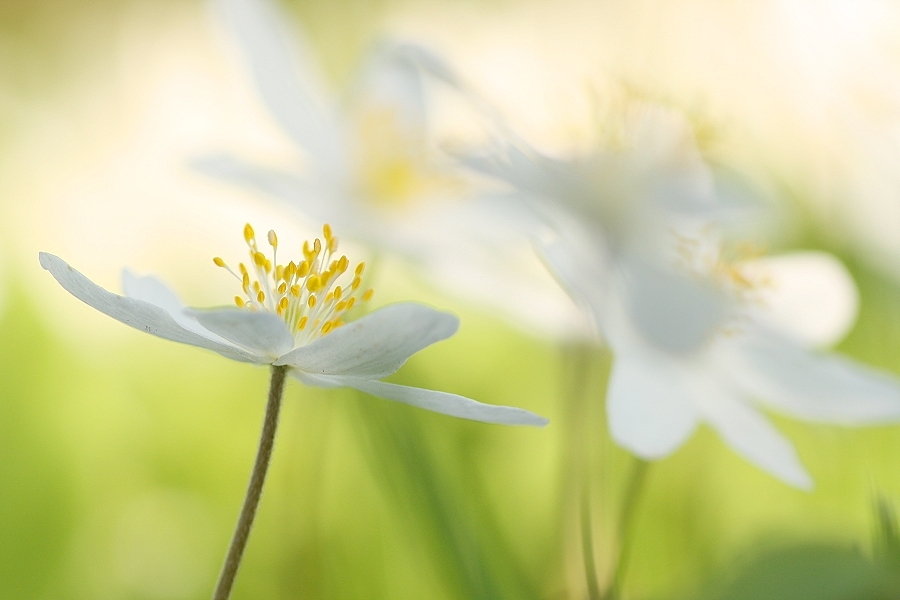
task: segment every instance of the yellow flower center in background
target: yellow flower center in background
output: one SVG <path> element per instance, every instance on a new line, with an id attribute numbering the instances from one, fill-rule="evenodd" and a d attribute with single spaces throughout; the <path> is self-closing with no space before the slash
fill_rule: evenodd
<path id="1" fill-rule="evenodd" d="M 249 263 L 240 262 L 236 273 L 219 257 L 212 259 L 216 265 L 227 270 L 241 282 L 243 295 L 235 296 L 235 305 L 251 311 L 267 311 L 281 316 L 296 340 L 300 338 L 310 341 L 328 333 L 343 324 L 343 316 L 356 305 L 370 300 L 375 290 L 360 291 L 361 279 L 366 263 L 360 263 L 348 275 L 349 262 L 346 256 L 335 257 L 339 242 L 327 223 L 323 228 L 323 240 L 316 238 L 312 243 L 305 241 L 302 249 L 303 259 L 298 262 L 291 261 L 286 264 L 277 264 L 278 239 L 274 231 L 270 230 L 267 235 L 267 241 L 272 250 L 271 260 L 260 250 L 252 226 L 246 224 L 243 234 L 249 249 Z M 337 285 L 343 278 L 345 285 Z"/>

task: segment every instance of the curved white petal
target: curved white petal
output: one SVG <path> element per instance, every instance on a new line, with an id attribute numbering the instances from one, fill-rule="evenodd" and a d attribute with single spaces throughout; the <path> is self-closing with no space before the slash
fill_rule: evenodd
<path id="1" fill-rule="evenodd" d="M 694 352 L 710 339 L 729 317 L 730 299 L 713 286 L 688 275 L 638 260 L 631 260 L 621 266 L 627 288 L 629 316 L 635 327 L 651 345 L 676 355 Z"/>
<path id="2" fill-rule="evenodd" d="M 686 441 L 697 427 L 697 417 L 681 374 L 676 369 L 662 361 L 633 352 L 622 352 L 615 357 L 608 387 L 606 405 L 611 435 L 617 443 L 644 459 L 658 459 L 672 453 Z"/>
<path id="3" fill-rule="evenodd" d="M 859 294 L 852 277 L 844 265 L 832 255 L 824 252 L 799 252 L 781 256 L 769 257 L 741 262 L 740 271 L 751 280 L 761 282 L 756 291 L 760 298 L 759 306 L 754 311 L 755 318 L 773 329 L 809 346 L 827 346 L 836 343 L 849 331 L 855 321 L 859 306 Z"/>
<path id="4" fill-rule="evenodd" d="M 185 307 L 175 293 L 160 280 L 152 276 L 138 276 L 127 269 L 122 270 L 122 288 L 125 296 L 147 302 L 166 310 L 176 323 L 182 327 L 215 341 L 220 342 L 224 341 L 218 336 L 205 328 L 193 318 L 184 313 Z"/>
<path id="5" fill-rule="evenodd" d="M 64 289 L 90 306 L 125 324 L 140 330 L 165 339 L 209 349 L 234 360 L 257 363 L 268 362 L 265 358 L 243 349 L 215 341 L 183 327 L 176 322 L 167 310 L 143 300 L 121 296 L 110 292 L 95 284 L 58 257 L 51 254 L 40 252 L 39 257 L 42 267 L 49 271 Z"/>
<path id="6" fill-rule="evenodd" d="M 410 356 L 433 343 L 447 338 L 454 334 L 458 327 L 458 319 L 454 316 L 416 303 L 397 303 L 377 310 L 281 357 L 274 365 L 288 365 L 306 373 L 371 378 L 385 377 L 400 368 Z"/>
<path id="7" fill-rule="evenodd" d="M 283 319 L 275 314 L 263 312 L 256 312 L 235 308 L 222 308 L 220 309 L 186 309 L 186 313 L 194 318 L 203 326 L 210 331 L 235 344 L 269 357 L 274 360 L 293 349 L 293 339 Z"/>
<path id="8" fill-rule="evenodd" d="M 510 425 L 525 425 L 541 427 L 547 425 L 548 420 L 526 410 L 519 408 L 484 404 L 456 394 L 394 384 L 368 379 L 334 376 L 314 376 L 307 374 L 300 374 L 300 380 L 308 384 L 323 387 L 350 387 L 378 397 L 396 401 L 446 415 L 483 422 Z"/>
<path id="9" fill-rule="evenodd" d="M 813 481 L 799 459 L 793 445 L 776 430 L 767 419 L 751 407 L 723 391 L 716 397 L 707 398 L 702 407 L 704 417 L 730 447 L 750 462 L 792 486 L 805 490 L 812 490 Z"/>
<path id="10" fill-rule="evenodd" d="M 238 37 L 261 95 L 274 116 L 285 130 L 300 146 L 309 151 L 315 161 L 330 172 L 344 168 L 345 153 L 341 143 L 341 135 L 333 116 L 324 106 L 324 87 L 315 75 L 309 55 L 297 35 L 285 26 L 287 19 L 271 0 L 217 0 L 216 4 L 225 15 L 232 30 Z"/>
<path id="11" fill-rule="evenodd" d="M 737 346 L 731 376 L 734 381 L 760 402 L 791 415 L 809 420 L 848 425 L 894 422 L 900 420 L 900 378 L 841 357 L 803 348 L 784 338 L 769 334 L 757 334 L 744 340 Z"/>

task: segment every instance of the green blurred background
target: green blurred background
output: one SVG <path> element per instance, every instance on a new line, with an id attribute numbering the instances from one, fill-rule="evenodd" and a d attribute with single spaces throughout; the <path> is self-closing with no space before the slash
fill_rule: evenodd
<path id="1" fill-rule="evenodd" d="M 264 407 L 267 371 L 141 335 L 75 302 L 38 267 L 38 250 L 57 252 L 113 290 L 121 264 L 163 275 L 193 305 L 218 303 L 227 289 L 208 258 L 234 247 L 244 221 L 280 230 L 283 215 L 248 192 L 213 186 L 182 168 L 186 159 L 208 149 L 239 148 L 272 158 L 287 146 L 229 56 L 222 32 L 200 1 L 0 1 L 0 503 L 0 599 L 182 600 L 208 597 L 229 540 L 251 466 Z M 491 313 L 439 294 L 400 265 L 387 262 L 373 283 L 381 303 L 411 298 L 454 311 L 463 319 L 459 335 L 416 356 L 393 380 L 528 408 L 552 420 L 545 430 L 504 428 L 456 420 L 346 391 L 323 391 L 290 383 L 269 481 L 233 598 L 273 600 L 295 598 L 561 599 L 586 597 L 578 531 L 576 483 L 586 455 L 593 485 L 598 571 L 609 578 L 620 498 L 634 460 L 610 442 L 603 422 L 602 395 L 609 359 L 604 350 L 525 335 Z M 769 242 L 776 248 L 823 248 L 841 255 L 857 278 L 863 300 L 859 322 L 838 350 L 900 374 L 900 284 L 891 276 L 891 248 L 864 236 L 868 217 L 850 216 L 877 203 L 853 195 L 859 180 L 851 167 L 822 178 L 829 165 L 855 164 L 854 148 L 835 129 L 815 130 L 815 120 L 786 132 L 791 95 L 773 88 L 774 100 L 729 104 L 729 95 L 710 93 L 739 76 L 701 77 L 689 51 L 662 75 L 656 69 L 672 40 L 702 37 L 723 23 L 740 31 L 749 3 L 679 3 L 689 17 L 673 22 L 671 5 L 601 3 L 591 9 L 597 30 L 584 32 L 585 4 L 341 1 L 286 4 L 307 32 L 328 79 L 338 85 L 348 78 L 362 51 L 385 30 L 422 37 L 464 67 L 486 64 L 472 79 L 489 87 L 490 67 L 503 79 L 546 50 L 547 64 L 535 66 L 535 90 L 547 74 L 545 97 L 508 111 L 548 145 L 574 149 L 590 137 L 581 98 L 600 74 L 678 104 L 717 131 L 709 151 L 763 175 L 783 218 Z M 629 598 L 729 597 L 893 598 L 887 558 L 891 539 L 874 506 L 900 504 L 900 426 L 853 429 L 810 425 L 775 417 L 817 482 L 812 494 L 791 489 L 739 459 L 706 427 L 673 456 L 652 465 L 638 512 L 625 594 Z M 729 45 L 737 69 L 759 84 L 767 61 Z M 864 115 L 892 123 L 897 114 L 890 95 Z M 654 49 L 644 46 L 667 18 L 674 31 Z M 541 121 L 528 120 L 533 111 L 550 111 L 555 101 L 563 108 Z M 596 43 L 596 52 L 576 61 L 577 50 Z M 573 39 L 563 40 L 569 22 L 581 24 Z"/>

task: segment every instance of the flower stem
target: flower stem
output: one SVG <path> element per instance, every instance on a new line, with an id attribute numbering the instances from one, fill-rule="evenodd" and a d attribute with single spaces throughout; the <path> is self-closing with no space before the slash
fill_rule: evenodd
<path id="1" fill-rule="evenodd" d="M 628 482 L 620 512 L 619 527 L 620 548 L 613 577 L 607 592 L 604 596 L 604 600 L 618 600 L 620 596 L 622 583 L 626 574 L 631 552 L 631 547 L 634 535 L 633 530 L 637 506 L 644 487 L 647 471 L 650 463 L 637 457 Z"/>
<path id="2" fill-rule="evenodd" d="M 237 525 L 212 600 L 227 600 L 230 595 L 255 516 L 261 495 L 273 448 L 285 382 L 287 366 L 272 366 L 271 379 L 267 406 L 258 451 Z"/>
<path id="3" fill-rule="evenodd" d="M 599 588 L 594 551 L 592 511 L 590 476 L 589 469 L 585 469 L 582 485 L 580 504 L 581 504 L 580 518 L 581 522 L 581 531 L 582 553 L 589 600 L 602 600 L 602 596 Z"/>

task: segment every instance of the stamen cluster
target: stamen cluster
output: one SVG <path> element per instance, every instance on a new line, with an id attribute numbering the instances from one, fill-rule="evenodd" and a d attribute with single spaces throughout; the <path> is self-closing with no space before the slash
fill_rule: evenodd
<path id="1" fill-rule="evenodd" d="M 274 231 L 270 230 L 266 239 L 272 250 L 271 260 L 260 250 L 252 225 L 246 224 L 243 233 L 251 257 L 248 263 L 240 262 L 236 273 L 219 256 L 212 259 L 216 265 L 227 270 L 241 282 L 243 295 L 234 296 L 235 305 L 251 311 L 267 311 L 282 317 L 296 341 L 302 338 L 309 342 L 343 325 L 343 316 L 356 305 L 370 300 L 375 290 L 359 291 L 365 263 L 361 262 L 356 266 L 349 284 L 344 286 L 336 284 L 349 269 L 349 260 L 343 255 L 334 259 L 338 246 L 338 238 L 333 235 L 330 225 L 323 226 L 323 239 L 316 238 L 312 243 L 305 241 L 302 248 L 303 258 L 300 262 L 291 261 L 284 265 L 277 263 L 278 238 Z"/>

